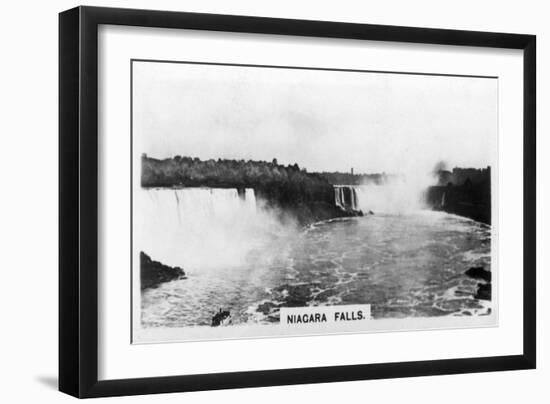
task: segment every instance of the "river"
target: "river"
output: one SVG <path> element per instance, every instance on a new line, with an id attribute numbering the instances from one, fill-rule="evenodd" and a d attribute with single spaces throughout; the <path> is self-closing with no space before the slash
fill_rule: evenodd
<path id="1" fill-rule="evenodd" d="M 257 203 L 250 190 L 241 198 L 231 190 L 217 191 L 222 209 L 201 191 L 185 195 L 172 190 L 144 190 L 142 206 L 150 205 L 150 211 L 162 209 L 164 217 L 139 222 L 140 234 L 158 234 L 165 231 L 170 237 L 156 237 L 154 242 L 139 245 L 154 259 L 184 268 L 187 278 L 161 284 L 158 288 L 145 290 L 141 297 L 141 322 L 143 327 L 174 327 L 210 325 L 214 314 L 220 309 L 231 311 L 231 324 L 264 324 L 279 322 L 279 307 L 293 307 L 327 305 L 370 304 L 373 318 L 387 318 L 485 315 L 490 313 L 492 303 L 474 298 L 478 282 L 463 275 L 468 268 L 478 266 L 491 270 L 491 227 L 474 221 L 442 212 L 416 209 L 404 212 L 389 212 L 317 223 L 304 229 L 276 223 Z M 193 198 L 202 199 L 201 211 L 189 207 L 196 203 Z M 217 223 L 213 231 L 208 230 L 206 223 Z"/>

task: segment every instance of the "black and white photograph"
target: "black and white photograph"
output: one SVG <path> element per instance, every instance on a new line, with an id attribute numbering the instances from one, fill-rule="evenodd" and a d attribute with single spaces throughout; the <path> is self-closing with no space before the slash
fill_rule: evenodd
<path id="1" fill-rule="evenodd" d="M 492 222 L 496 208 L 492 198 L 496 188 L 497 112 L 498 78 L 284 67 L 193 63 L 178 61 L 132 60 L 133 223 L 133 342 L 153 342 L 420 329 L 489 326 L 497 325 L 497 264 L 491 257 L 498 244 Z"/>

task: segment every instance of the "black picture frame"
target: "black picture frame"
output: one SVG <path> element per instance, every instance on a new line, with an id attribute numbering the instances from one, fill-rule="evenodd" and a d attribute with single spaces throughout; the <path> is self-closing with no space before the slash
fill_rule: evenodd
<path id="1" fill-rule="evenodd" d="M 298 384 L 495 371 L 536 368 L 536 77 L 536 36 L 528 35 L 403 27 L 302 20 L 110 8 L 78 7 L 59 14 L 59 387 L 60 391 L 81 398 Z M 523 140 L 524 144 L 523 171 L 524 232 L 523 237 L 523 353 L 519 355 L 474 358 L 288 369 L 98 381 L 98 74 L 98 28 L 100 24 L 267 34 L 383 41 L 518 49 L 523 50 L 524 71 L 523 108 Z"/>

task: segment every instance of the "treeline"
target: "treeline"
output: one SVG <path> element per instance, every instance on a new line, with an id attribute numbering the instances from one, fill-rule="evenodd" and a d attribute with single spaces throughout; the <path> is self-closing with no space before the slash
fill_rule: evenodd
<path id="1" fill-rule="evenodd" d="M 202 160 L 195 158 L 178 156 L 166 159 L 155 159 L 144 154 L 141 159 L 142 163 L 141 183 L 142 187 L 196 187 L 200 186 L 245 189 L 243 188 L 253 188 L 258 196 L 274 207 L 283 209 L 285 213 L 291 213 L 303 224 L 326 219 L 357 214 L 357 212 L 345 212 L 335 206 L 333 185 L 322 175 L 317 173 L 310 173 L 296 165 L 280 165 L 275 158 L 272 162 L 261 161 L 218 159 Z"/>
<path id="2" fill-rule="evenodd" d="M 176 156 L 171 158 L 161 160 L 149 157 L 145 153 L 142 157 L 142 171 L 141 182 L 143 187 L 203 186 L 216 187 L 229 187 L 233 188 L 252 187 L 262 183 L 272 183 L 293 181 L 307 183 L 308 185 L 327 184 L 326 180 L 317 174 L 310 174 L 300 168 L 297 164 L 284 166 L 278 164 L 276 158 L 271 162 L 247 160 L 218 159 L 203 160 L 196 158 Z"/>
<path id="3" fill-rule="evenodd" d="M 444 170 L 438 170 L 436 174 L 438 178 L 438 185 L 448 185 L 449 183 L 453 185 L 463 185 L 467 182 L 471 182 L 473 184 L 490 183 L 491 177 L 491 172 L 490 167 L 480 169 L 472 168 L 461 168 L 455 167 L 452 171 Z"/>

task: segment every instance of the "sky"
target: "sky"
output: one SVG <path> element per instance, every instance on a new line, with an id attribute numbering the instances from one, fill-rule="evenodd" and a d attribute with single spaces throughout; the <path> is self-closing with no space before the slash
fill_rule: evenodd
<path id="1" fill-rule="evenodd" d="M 151 157 L 164 158 L 179 155 L 206 159 L 215 158 L 266 160 L 276 158 L 280 164 L 297 164 L 309 171 L 348 171 L 353 167 L 356 173 L 398 173 L 432 168 L 442 160 L 449 167 L 484 167 L 492 164 L 497 142 L 497 101 L 498 79 L 385 73 L 330 71 L 175 63 L 133 62 L 133 133 L 135 153 L 145 153 Z"/>

